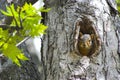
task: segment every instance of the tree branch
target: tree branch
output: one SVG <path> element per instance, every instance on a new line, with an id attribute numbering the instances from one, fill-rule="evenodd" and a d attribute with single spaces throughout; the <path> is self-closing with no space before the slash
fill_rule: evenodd
<path id="1" fill-rule="evenodd" d="M 2 30 L 7 30 L 8 29 L 13 30 L 11 31 L 17 30 L 17 31 L 22 29 L 22 27 L 12 26 L 4 24 L 0 24 L 0 28 L 4 29 Z"/>

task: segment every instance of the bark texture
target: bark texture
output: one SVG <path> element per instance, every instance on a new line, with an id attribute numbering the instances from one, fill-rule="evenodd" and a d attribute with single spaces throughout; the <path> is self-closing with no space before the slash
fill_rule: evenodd
<path id="1" fill-rule="evenodd" d="M 112 16 L 110 7 L 106 0 L 49 0 L 51 1 L 46 0 L 46 5 L 51 8 L 51 10 L 46 16 L 45 24 L 50 27 L 47 29 L 47 34 L 44 36 L 43 41 L 42 49 L 41 58 L 43 66 L 43 72 L 44 72 L 43 76 L 43 80 L 119 80 L 120 78 L 120 61 L 118 53 L 118 39 L 116 33 L 116 26 L 112 23 L 115 23 L 116 18 Z M 89 26 L 86 21 L 83 21 L 82 17 L 86 16 L 92 23 L 92 25 L 95 29 L 100 39 L 101 43 L 100 48 L 101 46 L 100 51 L 98 51 L 96 56 L 93 57 L 77 55 L 74 51 L 74 42 L 75 38 L 74 37 L 75 29 L 75 25 L 78 18 L 85 24 L 83 25 Z M 86 33 L 88 32 L 89 34 L 90 30 L 88 30 L 87 29 Z M 113 4 L 112 6 L 114 7 L 117 5 Z"/>

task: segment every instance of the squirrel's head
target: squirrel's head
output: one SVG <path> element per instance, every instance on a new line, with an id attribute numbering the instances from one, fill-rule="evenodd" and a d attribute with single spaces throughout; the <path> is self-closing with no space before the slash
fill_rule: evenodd
<path id="1" fill-rule="evenodd" d="M 88 34 L 83 34 L 80 38 L 80 47 L 87 48 L 89 48 L 92 44 L 92 40 L 90 35 Z"/>

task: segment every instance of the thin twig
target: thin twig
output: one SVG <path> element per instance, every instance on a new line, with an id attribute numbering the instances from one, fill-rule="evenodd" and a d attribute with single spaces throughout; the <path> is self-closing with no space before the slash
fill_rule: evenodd
<path id="1" fill-rule="evenodd" d="M 32 37 L 26 37 L 25 39 L 20 42 L 16 44 L 17 47 L 24 42 L 31 38 Z"/>
<path id="2" fill-rule="evenodd" d="M 4 30 L 11 29 L 13 31 L 14 30 L 18 30 L 23 29 L 16 26 L 12 26 L 5 24 L 0 24 L 0 28 L 2 28 Z"/>
<path id="3" fill-rule="evenodd" d="M 19 13 L 19 17 L 20 27 L 23 27 L 22 23 L 21 14 L 21 7 L 20 5 Z"/>

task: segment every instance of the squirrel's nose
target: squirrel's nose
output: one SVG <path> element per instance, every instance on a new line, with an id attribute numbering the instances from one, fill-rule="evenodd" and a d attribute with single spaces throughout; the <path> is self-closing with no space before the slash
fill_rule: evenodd
<path id="1" fill-rule="evenodd" d="M 87 45 L 85 42 L 83 45 L 84 48 L 88 46 Z"/>

